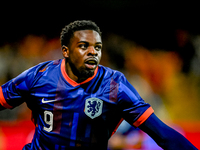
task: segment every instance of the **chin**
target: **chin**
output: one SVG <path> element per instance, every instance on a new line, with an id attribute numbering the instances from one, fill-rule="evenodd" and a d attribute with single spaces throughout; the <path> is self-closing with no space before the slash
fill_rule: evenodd
<path id="1" fill-rule="evenodd" d="M 96 70 L 81 70 L 80 72 L 80 76 L 83 77 L 88 78 L 93 76 L 94 75 L 94 71 Z"/>

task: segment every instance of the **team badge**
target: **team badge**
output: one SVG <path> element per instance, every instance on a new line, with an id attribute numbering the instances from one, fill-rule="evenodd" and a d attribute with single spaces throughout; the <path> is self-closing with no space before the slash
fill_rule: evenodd
<path id="1" fill-rule="evenodd" d="M 103 101 L 97 98 L 88 98 L 90 99 L 86 99 L 85 104 L 85 110 L 84 110 L 86 115 L 90 117 L 92 119 L 93 119 L 101 115 L 102 114 L 103 102 Z"/>

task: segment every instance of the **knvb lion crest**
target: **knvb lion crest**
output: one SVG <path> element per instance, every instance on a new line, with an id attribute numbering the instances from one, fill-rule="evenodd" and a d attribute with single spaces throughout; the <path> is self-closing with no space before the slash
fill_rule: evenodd
<path id="1" fill-rule="evenodd" d="M 90 99 L 86 99 L 85 104 L 85 114 L 91 118 L 92 119 L 93 119 L 101 115 L 102 114 L 103 102 L 103 101 L 97 98 L 88 98 Z"/>

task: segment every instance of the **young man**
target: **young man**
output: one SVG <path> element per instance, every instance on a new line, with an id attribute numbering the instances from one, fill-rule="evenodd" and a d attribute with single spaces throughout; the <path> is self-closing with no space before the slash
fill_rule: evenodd
<path id="1" fill-rule="evenodd" d="M 100 65 L 101 53 L 102 46 L 101 33 L 97 25 L 92 21 L 76 21 L 66 26 L 62 30 L 60 40 L 61 38 L 62 52 L 65 59 L 44 62 L 27 70 L 12 80 L 6 83 L 0 87 L 0 99 L 1 109 L 8 108 L 13 108 L 26 101 L 28 107 L 32 110 L 33 118 L 36 127 L 32 143 L 25 145 L 23 150 L 39 150 L 92 149 L 106 150 L 108 140 L 115 132 L 120 123 L 124 119 L 132 125 L 141 129 L 152 137 L 156 142 L 160 146 L 164 149 L 173 150 L 191 150 L 196 149 L 189 141 L 180 134 L 160 121 L 153 112 L 154 112 L 150 105 L 144 102 L 144 101 L 122 73 Z"/>

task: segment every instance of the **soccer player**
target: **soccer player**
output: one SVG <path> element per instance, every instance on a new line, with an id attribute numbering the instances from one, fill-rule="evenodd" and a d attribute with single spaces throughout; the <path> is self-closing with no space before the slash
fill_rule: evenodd
<path id="1" fill-rule="evenodd" d="M 123 119 L 135 127 L 138 127 L 152 137 L 158 145 L 164 149 L 173 150 L 191 150 L 196 149 L 186 138 L 165 124 L 157 118 L 151 106 L 145 102 L 121 72 L 99 65 L 102 51 L 102 42 L 100 29 L 94 22 L 82 20 L 73 22 L 63 28 L 60 38 L 64 59 L 50 61 L 41 63 L 25 71 L 18 76 L 0 87 L 0 110 L 7 108 L 11 109 L 25 102 L 32 111 L 32 118 L 35 125 L 35 133 L 32 142 L 24 146 L 23 150 L 58 150 L 81 149 L 106 150 L 109 138 L 113 135 Z"/>

